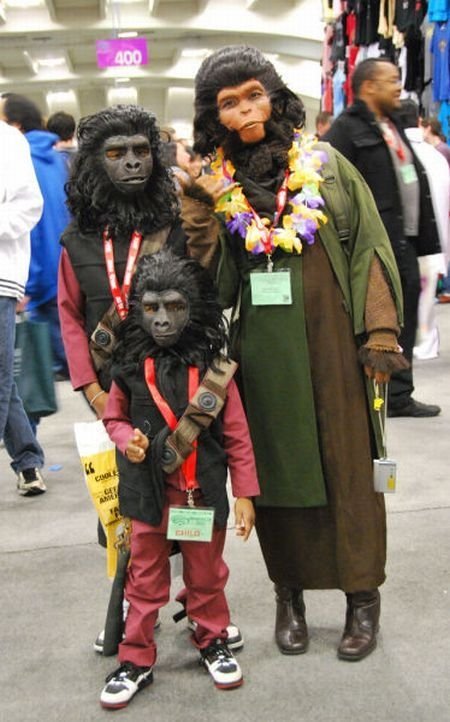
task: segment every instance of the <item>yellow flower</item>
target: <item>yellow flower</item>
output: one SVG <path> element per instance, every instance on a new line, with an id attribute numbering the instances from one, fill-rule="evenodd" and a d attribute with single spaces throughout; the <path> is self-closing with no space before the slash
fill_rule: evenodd
<path id="1" fill-rule="evenodd" d="M 218 152 L 216 156 L 210 165 L 211 170 L 214 175 L 220 175 L 222 172 L 222 164 L 223 156 Z"/>
<path id="2" fill-rule="evenodd" d="M 283 249 L 284 251 L 292 253 L 294 247 L 296 243 L 297 238 L 296 234 L 295 229 L 292 228 L 288 229 L 276 229 L 273 235 L 273 244 Z"/>
<path id="3" fill-rule="evenodd" d="M 253 251 L 255 247 L 262 245 L 262 239 L 261 232 L 256 225 L 255 221 L 251 221 L 253 222 L 248 226 L 246 234 L 245 245 L 247 251 Z"/>
<path id="4" fill-rule="evenodd" d="M 305 185 L 310 185 L 314 184 L 318 185 L 323 180 L 319 173 L 313 170 L 306 168 L 300 168 L 291 173 L 288 179 L 288 188 L 292 191 L 297 190 Z"/>
<path id="5" fill-rule="evenodd" d="M 218 212 L 224 212 L 228 218 L 242 212 L 248 211 L 248 204 L 240 186 L 235 186 L 231 192 L 222 196 L 216 204 L 215 209 Z"/>

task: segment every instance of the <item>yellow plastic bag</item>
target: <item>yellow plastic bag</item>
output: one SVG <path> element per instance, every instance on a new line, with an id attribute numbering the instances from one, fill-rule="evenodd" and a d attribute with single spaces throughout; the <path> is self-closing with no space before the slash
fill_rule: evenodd
<path id="1" fill-rule="evenodd" d="M 102 422 L 99 420 L 91 422 L 81 422 L 73 424 L 77 446 L 87 487 L 93 503 L 105 532 L 107 540 L 107 576 L 113 578 L 115 574 L 117 562 L 117 544 L 123 530 L 124 520 L 119 511 L 118 500 L 118 474 L 115 451 L 115 446 L 109 437 Z"/>

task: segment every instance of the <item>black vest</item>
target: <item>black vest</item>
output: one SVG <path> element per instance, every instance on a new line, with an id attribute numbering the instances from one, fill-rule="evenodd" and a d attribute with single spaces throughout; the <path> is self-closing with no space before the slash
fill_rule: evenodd
<path id="1" fill-rule="evenodd" d="M 86 300 L 85 312 L 86 332 L 89 337 L 112 303 L 112 298 L 105 263 L 102 232 L 82 234 L 73 221 L 62 234 L 61 243 L 66 249 L 82 292 Z M 119 236 L 114 241 L 114 254 L 115 270 L 118 281 L 122 285 L 127 260 L 131 235 L 127 237 Z M 168 235 L 167 244 L 175 253 L 184 254 L 184 241 L 181 237 L 183 233 L 180 224 L 175 224 Z"/>
<path id="2" fill-rule="evenodd" d="M 62 235 L 61 244 L 65 247 L 68 254 L 82 293 L 85 298 L 85 329 L 88 339 L 113 302 L 105 262 L 102 232 L 81 234 L 76 223 L 72 222 Z M 127 262 L 131 233 L 129 237 L 118 236 L 114 241 L 114 262 L 116 275 L 120 285 L 122 284 Z M 176 222 L 167 232 L 166 245 L 179 255 L 185 255 L 185 235 L 180 223 Z M 108 390 L 111 384 L 110 365 L 108 362 L 98 374 L 99 382 L 104 390 Z"/>
<path id="3" fill-rule="evenodd" d="M 119 475 L 119 505 L 121 514 L 154 525 L 160 524 L 165 490 L 160 488 L 154 465 L 160 461 L 152 456 L 152 442 L 158 434 L 167 428 L 166 423 L 151 396 L 146 384 L 142 366 L 137 374 L 124 374 L 115 380 L 129 398 L 129 414 L 133 428 L 140 428 L 150 440 L 150 446 L 144 461 L 139 464 L 132 463 L 117 450 L 117 459 Z M 215 523 L 221 527 L 225 526 L 228 517 L 229 507 L 226 489 L 227 471 L 227 457 L 223 447 L 222 423 L 219 416 L 198 438 L 198 449 L 196 475 L 206 506 L 215 508 Z M 177 369 L 173 387 L 181 390 L 174 405 L 173 400 L 168 400 L 177 418 L 181 416 L 188 403 L 187 392 L 187 367 L 181 366 Z"/>

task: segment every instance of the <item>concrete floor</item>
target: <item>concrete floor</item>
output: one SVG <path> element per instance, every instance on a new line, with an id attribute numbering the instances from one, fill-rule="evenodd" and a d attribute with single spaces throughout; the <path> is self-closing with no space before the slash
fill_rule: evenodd
<path id="1" fill-rule="evenodd" d="M 441 336 L 440 358 L 415 364 L 416 399 L 442 405 L 442 415 L 433 419 L 389 419 L 388 424 L 388 452 L 398 463 L 398 491 L 388 497 L 388 578 L 382 590 L 382 615 L 378 649 L 360 664 L 341 663 L 335 655 L 344 620 L 344 596 L 337 591 L 309 592 L 305 595 L 311 642 L 308 654 L 298 657 L 280 656 L 273 642 L 274 601 L 255 534 L 245 546 L 230 531 L 226 556 L 231 569 L 228 596 L 233 615 L 245 634 L 245 649 L 238 655 L 246 677 L 244 687 L 229 693 L 218 692 L 203 669 L 198 667 L 196 653 L 190 644 L 184 622 L 174 625 L 170 616 L 178 609 L 173 601 L 162 611 L 158 661 L 154 684 L 136 696 L 129 708 L 113 714 L 124 721 L 150 719 L 160 722 L 189 722 L 194 720 L 280 722 L 376 721 L 381 722 L 442 722 L 450 720 L 450 578 L 450 479 L 448 474 L 450 426 L 450 306 L 437 307 Z M 98 699 L 105 675 L 115 667 L 115 660 L 95 655 L 91 645 L 103 623 L 109 590 L 103 550 L 96 544 L 96 516 L 88 497 L 74 443 L 73 422 L 92 419 L 88 410 L 67 382 L 58 384 L 60 411 L 40 424 L 39 437 L 46 451 L 47 494 L 34 498 L 18 497 L 5 449 L 0 450 L 1 497 L 0 524 L 1 611 L 0 618 L 0 720 L 6 722 L 86 722 L 104 720 L 113 713 L 100 709 Z M 174 595 L 181 580 L 174 580 Z"/>

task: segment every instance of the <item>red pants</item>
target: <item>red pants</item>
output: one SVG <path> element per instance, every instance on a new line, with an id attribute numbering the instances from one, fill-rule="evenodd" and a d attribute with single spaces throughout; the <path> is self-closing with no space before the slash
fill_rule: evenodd
<path id="1" fill-rule="evenodd" d="M 125 589 L 125 596 L 130 605 L 126 621 L 124 641 L 119 645 L 119 662 L 129 661 L 139 666 L 152 666 L 156 660 L 156 645 L 154 639 L 154 625 L 158 615 L 158 610 L 170 600 L 170 570 L 169 557 L 172 547 L 172 541 L 166 538 L 169 505 L 183 505 L 186 501 L 186 493 L 166 486 L 166 501 L 160 526 L 152 526 L 132 519 L 131 548 L 131 558 Z M 187 592 L 186 614 L 199 625 L 192 640 L 196 648 L 205 648 L 217 638 L 226 639 L 229 616 L 229 611 L 224 592 L 229 570 L 222 557 L 225 540 L 226 529 L 214 529 L 211 542 L 179 541 L 183 562 L 183 577 Z"/>

